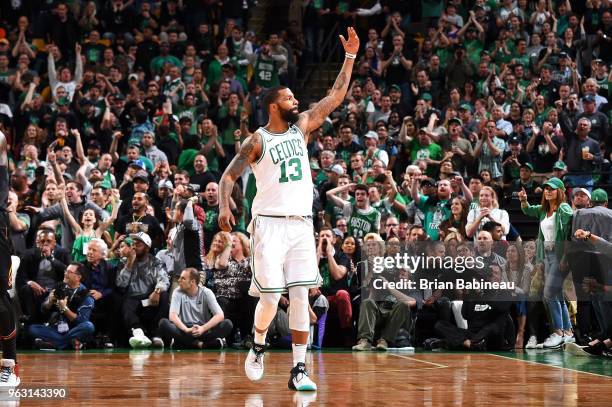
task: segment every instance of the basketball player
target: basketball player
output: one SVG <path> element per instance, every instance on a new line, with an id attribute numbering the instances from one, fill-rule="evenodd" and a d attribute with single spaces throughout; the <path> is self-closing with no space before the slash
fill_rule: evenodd
<path id="1" fill-rule="evenodd" d="M 244 141 L 238 155 L 233 159 L 223 175 L 220 184 L 220 203 L 219 226 L 223 231 L 230 231 L 235 222 L 230 210 L 230 198 L 234 182 L 250 164 L 256 179 L 257 192 L 252 207 L 253 220 L 250 225 L 252 256 L 251 265 L 253 274 L 251 293 L 259 296 L 254 322 L 255 330 L 254 344 L 245 361 L 245 371 L 248 378 L 253 381 L 261 380 L 264 373 L 264 348 L 267 330 L 276 313 L 281 293 L 288 291 L 290 300 L 289 325 L 292 334 L 293 364 L 288 385 L 291 390 L 316 390 L 317 386 L 308 376 L 305 366 L 306 347 L 309 334 L 308 289 L 320 285 L 321 278 L 318 272 L 312 220 L 313 186 L 307 152 L 308 134 L 321 126 L 330 113 L 343 102 L 348 88 L 356 54 L 359 48 L 359 39 L 352 26 L 348 31 L 348 41 L 340 34 L 340 39 L 346 53 L 344 63 L 330 94 L 315 105 L 312 109 L 300 114 L 298 110 L 298 101 L 287 87 L 273 87 L 265 95 L 263 102 L 269 113 L 269 122 Z"/>
<path id="2" fill-rule="evenodd" d="M 10 234 L 10 224 L 7 210 L 8 206 L 9 183 L 7 149 L 7 141 L 5 136 L 0 130 L 0 338 L 2 350 L 2 358 L 0 362 L 0 387 L 14 387 L 20 384 L 16 362 L 16 328 L 14 312 L 11 299 L 8 291 L 12 285 L 12 267 L 11 263 L 12 245 Z"/>

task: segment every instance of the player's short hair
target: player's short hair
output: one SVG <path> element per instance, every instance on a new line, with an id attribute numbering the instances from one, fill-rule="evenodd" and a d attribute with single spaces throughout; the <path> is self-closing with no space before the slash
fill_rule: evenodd
<path id="1" fill-rule="evenodd" d="M 267 112 L 268 110 L 269 112 L 269 106 L 274 103 L 275 103 L 278 97 L 280 91 L 284 89 L 288 89 L 286 88 L 288 87 L 280 85 L 282 86 L 276 86 L 269 89 L 264 96 L 263 101 L 263 105 Z"/>

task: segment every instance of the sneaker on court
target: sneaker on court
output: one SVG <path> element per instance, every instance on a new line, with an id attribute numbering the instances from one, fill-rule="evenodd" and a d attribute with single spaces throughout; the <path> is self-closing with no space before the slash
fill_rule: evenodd
<path id="1" fill-rule="evenodd" d="M 585 348 L 588 348 L 578 345 L 577 343 L 569 342 L 570 343 L 565 343 L 563 346 L 564 351 L 572 355 L 577 356 L 582 356 L 587 357 L 594 356 L 586 351 Z"/>
<path id="2" fill-rule="evenodd" d="M 74 338 L 71 340 L 71 344 L 74 350 L 78 351 L 83 349 L 83 347 L 84 347 L 82 342 L 76 338 Z"/>
<path id="3" fill-rule="evenodd" d="M 357 344 L 352 347 L 353 352 L 354 351 L 367 351 L 371 350 L 372 347 L 370 341 L 364 338 L 363 338 L 359 340 Z"/>
<path id="4" fill-rule="evenodd" d="M 227 342 L 225 338 L 215 338 L 215 339 L 204 344 L 203 343 L 203 348 L 206 349 L 216 349 L 220 350 L 226 348 L 227 346 Z"/>
<path id="5" fill-rule="evenodd" d="M 129 343 L 132 348 L 146 348 L 151 346 L 152 342 L 144 333 L 141 328 L 132 329 L 133 336 L 129 339 Z"/>
<path id="6" fill-rule="evenodd" d="M 250 350 L 245 361 L 245 372 L 248 378 L 252 381 L 258 381 L 262 379 L 264 372 L 264 355 L 265 347 L 262 345 L 254 344 Z"/>
<path id="7" fill-rule="evenodd" d="M 383 338 L 380 338 L 377 342 L 376 349 L 379 351 L 387 351 L 388 349 L 388 345 L 387 341 Z"/>
<path id="8" fill-rule="evenodd" d="M 533 335 L 529 337 L 527 344 L 526 343 L 525 349 L 536 349 L 537 345 L 537 337 L 534 335 Z"/>
<path id="9" fill-rule="evenodd" d="M 291 370 L 291 375 L 288 384 L 288 388 L 292 390 L 303 391 L 316 391 L 317 387 L 315 383 L 309 378 L 306 369 L 305 364 L 300 362 Z"/>
<path id="10" fill-rule="evenodd" d="M 152 347 L 160 349 L 162 349 L 164 348 L 164 344 L 163 340 L 159 337 L 153 337 L 151 343 L 152 341 Z"/>
<path id="11" fill-rule="evenodd" d="M 35 338 L 34 343 L 34 347 L 39 350 L 56 350 L 54 345 L 46 341 L 41 338 Z"/>
<path id="12" fill-rule="evenodd" d="M 563 338 L 563 340 L 565 344 L 572 343 L 576 343 L 576 339 L 575 336 L 564 335 Z"/>
<path id="13" fill-rule="evenodd" d="M 20 382 L 18 371 L 18 367 L 13 359 L 1 359 L 0 364 L 0 387 L 15 387 L 19 386 Z"/>
<path id="14" fill-rule="evenodd" d="M 543 344 L 544 349 L 545 348 L 560 348 L 560 347 L 564 342 L 564 338 L 556 333 L 553 332 L 545 341 Z"/>

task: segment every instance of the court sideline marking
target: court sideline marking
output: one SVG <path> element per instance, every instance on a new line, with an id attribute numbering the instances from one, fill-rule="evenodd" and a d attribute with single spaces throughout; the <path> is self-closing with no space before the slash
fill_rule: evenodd
<path id="1" fill-rule="evenodd" d="M 608 379 L 612 379 L 612 377 L 605 375 L 574 369 L 562 366 L 559 366 L 551 364 L 529 360 L 514 358 L 506 356 L 488 353 L 488 355 L 506 359 L 511 360 L 540 365 L 569 371 L 591 375 Z"/>
<path id="2" fill-rule="evenodd" d="M 393 353 L 389 353 L 390 356 L 393 356 L 406 359 L 415 361 L 432 365 L 436 367 L 437 368 L 448 368 L 449 366 L 437 363 L 419 359 L 412 357 L 397 354 Z"/>

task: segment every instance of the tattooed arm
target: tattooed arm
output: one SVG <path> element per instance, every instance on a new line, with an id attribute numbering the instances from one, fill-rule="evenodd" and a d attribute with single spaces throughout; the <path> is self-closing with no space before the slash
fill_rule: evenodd
<path id="1" fill-rule="evenodd" d="M 218 219 L 220 229 L 224 231 L 231 232 L 232 226 L 235 226 L 235 220 L 231 212 L 230 203 L 232 190 L 235 182 L 250 163 L 256 162 L 263 153 L 260 133 L 256 132 L 249 137 L 245 139 L 238 153 L 229 164 L 222 176 L 219 185 L 219 215 Z"/>
<path id="2" fill-rule="evenodd" d="M 320 101 L 311 109 L 301 114 L 299 119 L 297 125 L 307 137 L 310 132 L 320 127 L 325 120 L 343 101 L 348 89 L 355 58 L 346 58 L 340 72 L 329 95 L 324 98 Z M 341 34 L 340 39 L 346 52 L 347 53 L 356 55 L 359 48 L 359 39 L 354 29 L 349 26 L 348 31 L 349 37 L 347 41 Z"/>

